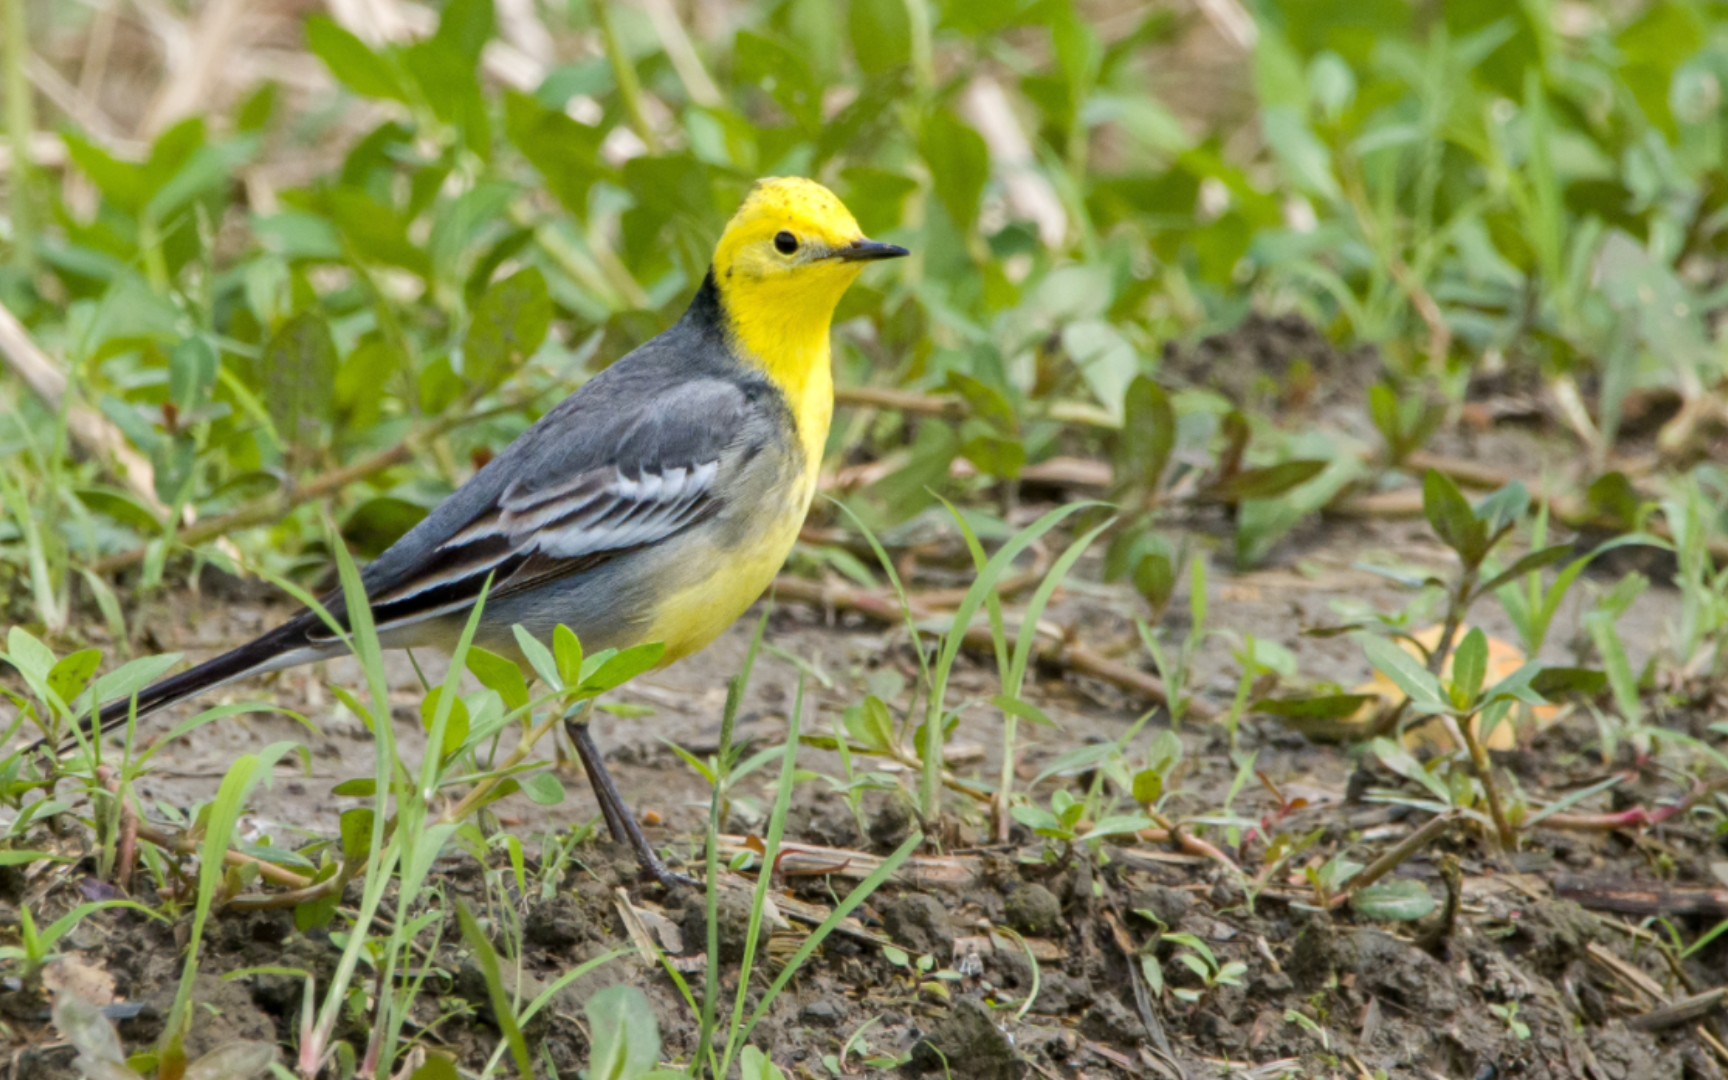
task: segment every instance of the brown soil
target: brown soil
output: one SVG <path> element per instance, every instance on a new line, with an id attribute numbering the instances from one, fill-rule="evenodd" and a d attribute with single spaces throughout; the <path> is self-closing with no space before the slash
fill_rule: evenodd
<path id="1" fill-rule="evenodd" d="M 1723 1075 L 1694 1022 L 1649 1032 L 1635 1023 L 1653 1005 L 1610 966 L 1617 958 L 1673 998 L 1720 984 L 1728 952 L 1718 943 L 1671 967 L 1651 929 L 1554 899 L 1555 877 L 1708 883 L 1724 853 L 1706 824 L 1682 821 L 1643 834 L 1536 831 L 1516 855 L 1494 855 L 1482 837 L 1455 832 L 1398 869 L 1443 898 L 1442 861 L 1457 859 L 1464 883 L 1455 925 L 1377 923 L 1313 908 L 1314 891 L 1283 875 L 1250 895 L 1236 877 L 1204 858 L 1148 843 L 1107 849 L 1101 861 L 1050 848 L 1023 831 L 993 847 L 977 815 L 955 819 L 943 839 L 963 878 L 950 889 L 889 885 L 859 912 L 864 928 L 958 975 L 933 992 L 859 938 L 833 937 L 776 1003 L 757 1040 L 791 1076 L 829 1076 L 821 1062 L 870 1023 L 847 1068 L 873 1055 L 904 1060 L 903 1070 L 969 1077 L 1093 1076 L 1310 1076 L 1634 1078 Z M 1335 621 L 1343 598 L 1393 612 L 1410 598 L 1367 564 L 1446 570 L 1448 559 L 1422 525 L 1306 525 L 1255 573 L 1212 566 L 1211 626 L 1285 644 L 1306 678 L 1355 686 L 1369 671 L 1352 641 L 1302 632 Z M 206 728 L 162 753 L 138 791 L 147 810 L 188 807 L 211 794 L 234 756 L 288 738 L 308 741 L 312 766 L 284 765 L 246 825 L 287 845 L 334 829 L 333 784 L 371 771 L 366 733 L 337 714 L 325 684 L 357 685 L 351 661 L 225 690 L 202 703 L 268 698 L 321 721 L 316 738 L 280 715 L 258 714 Z M 708 802 L 708 787 L 666 745 L 713 753 L 726 681 L 741 665 L 752 628 L 748 619 L 703 655 L 625 688 L 616 700 L 653 709 L 648 719 L 607 719 L 601 737 L 620 783 L 672 854 L 693 862 Z M 623 852 L 591 839 L 549 895 L 516 897 L 506 913 L 471 862 L 455 858 L 436 883 L 440 904 L 461 899 L 500 926 L 521 922 L 519 969 L 532 987 L 627 941 L 616 889 L 681 933 L 686 958 L 703 942 L 701 900 L 638 884 Z M 1285 815 L 1267 786 L 1249 781 L 1229 813 L 1293 836 L 1317 834 L 1317 852 L 1373 857 L 1426 817 L 1403 806 L 1360 799 L 1363 788 L 1392 780 L 1351 747 L 1310 741 L 1270 719 L 1245 717 L 1238 749 L 1286 799 L 1305 801 Z M 234 1037 L 294 1040 L 303 983 L 281 975 L 216 976 L 259 966 L 305 968 L 323 985 L 338 955 L 326 932 L 300 933 L 287 913 L 222 914 L 211 923 L 197 1047 Z M 805 733 L 829 734 L 844 707 L 917 675 L 903 631 L 792 607 L 771 616 L 768 641 L 813 666 Z M 68 943 L 82 963 L 112 975 L 127 1047 L 149 1046 L 173 998 L 186 927 L 110 912 L 87 920 Z M 210 582 L 145 604 L 134 619 L 147 649 L 205 654 L 253 635 L 282 613 L 245 588 Z M 662 969 L 631 955 L 570 986 L 534 1028 L 563 1075 L 574 1076 L 588 1056 L 581 1004 L 598 989 L 622 981 L 640 987 L 655 1006 L 669 1059 L 690 1060 L 695 1022 Z M 1031 695 L 1059 727 L 1032 730 L 1016 773 L 1026 785 L 1062 752 L 1119 735 L 1147 706 L 1111 685 L 1044 672 Z M 427 1037 L 469 1066 L 482 1066 L 498 1039 L 480 974 L 451 932 L 431 958 L 419 1024 L 453 1012 Z M 887 852 L 911 822 L 902 800 L 873 794 L 859 817 L 824 783 L 800 789 L 787 837 L 798 842 Z M 1503 757 L 1500 766 L 1524 790 L 1550 797 L 1603 776 L 1593 721 L 1583 711 Z M 0 1075 L 69 1077 L 71 1050 L 55 1042 L 41 988 L 11 980 L 0 991 L 0 1017 L 16 1041 Z M 1133 626 L 1138 600 L 1092 583 L 1085 567 L 1050 614 L 1096 647 L 1142 664 Z M 961 702 L 960 771 L 995 776 L 1001 743 L 992 667 L 968 656 L 957 669 L 949 701 Z M 1187 754 L 1174 814 L 1219 813 L 1238 767 L 1221 726 L 1190 722 L 1179 732 Z M 763 745 L 783 739 L 797 676 L 793 665 L 765 653 L 739 716 L 738 738 Z M 101 890 L 86 859 L 51 881 L 10 871 L 0 877 L 0 913 L 10 922 L 27 899 L 41 924 Z M 596 819 L 586 787 L 570 776 L 570 799 L 549 810 L 518 797 L 497 805 L 494 824 L 526 839 Z M 1194 684 L 1201 700 L 1227 707 L 1239 674 L 1227 634 L 1203 648 Z M 1245 965 L 1239 982 L 1203 989 L 1158 925 L 1202 939 L 1221 962 Z M 1626 640 L 1654 648 L 1674 597 L 1655 587 L 1626 618 Z M 419 693 L 412 668 L 399 657 L 392 668 L 402 739 L 413 756 Z M 771 778 L 755 775 L 740 790 L 731 828 L 748 832 L 772 799 Z M 820 877 L 790 877 L 781 886 L 793 896 L 824 905 L 847 887 Z M 1200 991 L 1196 1001 L 1150 997 L 1139 969 L 1155 955 L 1171 987 Z M 1646 805 L 1677 794 L 1673 780 L 1650 772 L 1623 795 Z M 1576 646 L 1571 606 L 1554 636 L 1553 658 L 1567 661 Z M 723 903 L 722 954 L 730 956 L 742 907 Z M 800 763 L 830 777 L 840 772 L 835 756 L 806 748 Z M 1700 708 L 1667 721 L 1696 732 L 1719 717 Z M 1671 919 L 1686 941 L 1713 925 L 1708 915 Z M 1266 845 L 1257 838 L 1230 853 L 1256 872 Z M 1034 797 L 1087 784 L 1086 775 L 1045 781 Z M 1483 606 L 1484 629 L 1510 636 L 1496 610 Z M 1310 363 L 1346 367 L 1350 358 L 1314 350 Z M 1307 340 L 1276 324 L 1255 333 Z"/>

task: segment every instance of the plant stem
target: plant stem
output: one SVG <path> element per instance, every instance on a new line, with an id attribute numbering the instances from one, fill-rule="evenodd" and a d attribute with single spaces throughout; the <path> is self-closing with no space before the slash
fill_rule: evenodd
<path id="1" fill-rule="evenodd" d="M 1369 864 L 1350 881 L 1345 890 L 1333 899 L 1333 906 L 1341 906 L 1353 895 L 1382 878 L 1452 827 L 1460 815 L 1455 811 L 1447 811 L 1436 816 L 1389 849 Z"/>
<path id="2" fill-rule="evenodd" d="M 1473 768 L 1483 787 L 1491 818 L 1494 823 L 1500 845 L 1510 852 L 1516 845 L 1516 832 L 1506 818 L 1500 797 L 1492 775 L 1492 763 L 1469 717 L 1457 727 L 1468 748 Z"/>
<path id="3" fill-rule="evenodd" d="M 632 61 L 625 52 L 613 25 L 610 0 L 597 0 L 593 5 L 593 12 L 626 116 L 631 127 L 652 154 L 660 154 L 662 147 L 644 109 L 642 88 Z"/>
<path id="4" fill-rule="evenodd" d="M 227 851 L 224 856 L 224 862 L 233 867 L 255 867 L 262 879 L 296 889 L 312 888 L 311 879 L 261 859 L 235 851 Z M 136 838 L 168 851 L 183 855 L 197 854 L 200 847 L 199 841 L 189 835 L 171 833 L 140 822 L 136 829 Z"/>
<path id="5" fill-rule="evenodd" d="M 497 774 L 479 782 L 466 796 L 442 815 L 443 822 L 447 824 L 464 820 L 506 776 L 503 776 L 525 760 L 542 737 L 564 718 L 561 714 L 556 713 L 525 733 L 512 753 L 495 772 Z"/>

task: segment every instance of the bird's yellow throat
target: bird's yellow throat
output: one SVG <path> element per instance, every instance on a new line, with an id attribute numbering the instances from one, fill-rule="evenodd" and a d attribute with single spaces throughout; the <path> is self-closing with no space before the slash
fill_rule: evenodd
<path id="1" fill-rule="evenodd" d="M 811 476 L 820 462 L 830 424 L 833 405 L 830 335 L 834 310 L 865 264 L 835 257 L 835 253 L 863 240 L 859 225 L 836 196 L 815 182 L 794 178 L 763 180 L 752 192 L 724 231 L 715 253 L 713 270 L 728 333 L 741 359 L 760 368 L 780 388 L 795 419 Z"/>

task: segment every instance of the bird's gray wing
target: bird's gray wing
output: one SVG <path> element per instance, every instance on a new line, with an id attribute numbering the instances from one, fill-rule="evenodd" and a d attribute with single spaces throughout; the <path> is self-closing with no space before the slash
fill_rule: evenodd
<path id="1" fill-rule="evenodd" d="M 714 515 L 725 501 L 726 481 L 766 426 L 755 387 L 737 380 L 713 377 L 679 380 L 647 368 L 597 380 L 553 410 L 370 568 L 364 582 L 380 632 L 464 610 L 476 602 L 490 577 L 489 600 L 500 599 L 597 566 L 632 551 L 658 544 Z M 329 639 L 326 627 L 308 627 L 309 642 Z"/>

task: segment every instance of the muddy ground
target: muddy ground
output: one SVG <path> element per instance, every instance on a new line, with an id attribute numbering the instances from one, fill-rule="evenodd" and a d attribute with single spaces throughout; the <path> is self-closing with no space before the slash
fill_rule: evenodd
<path id="1" fill-rule="evenodd" d="M 1510 856 L 1459 830 L 1398 869 L 1444 899 L 1443 865 L 1455 859 L 1462 883 L 1455 923 L 1393 924 L 1318 911 L 1296 871 L 1249 895 L 1238 877 L 1206 858 L 1149 841 L 1107 848 L 1101 861 L 1054 852 L 1021 829 L 1008 844 L 991 844 L 983 817 L 968 808 L 942 829 L 947 883 L 893 883 L 861 909 L 862 936 L 833 938 L 776 1004 L 758 1042 L 793 1076 L 828 1076 L 827 1057 L 849 1074 L 881 1069 L 972 1077 L 1221 1076 L 1639 1078 L 1724 1075 L 1713 1015 L 1650 1029 L 1651 1009 L 1724 982 L 1721 944 L 1671 963 L 1657 945 L 1671 929 L 1690 942 L 1717 921 L 1713 913 L 1674 916 L 1666 925 L 1556 899 L 1556 882 L 1711 884 L 1726 859 L 1707 821 L 1682 819 L 1646 832 L 1536 831 Z M 1304 526 L 1253 573 L 1212 560 L 1211 627 L 1279 642 L 1296 654 L 1304 680 L 1354 686 L 1370 673 L 1354 642 L 1303 633 L 1338 620 L 1341 602 L 1397 611 L 1412 595 L 1369 566 L 1447 571 L 1451 559 L 1419 522 L 1321 521 Z M 341 661 L 221 691 L 204 702 L 269 699 L 319 719 L 318 737 L 277 715 L 230 719 L 164 751 L 139 789 L 147 815 L 165 818 L 211 794 L 234 756 L 283 739 L 307 739 L 312 767 L 283 766 L 246 826 L 287 845 L 334 829 L 335 783 L 372 770 L 365 731 L 341 715 L 324 684 L 357 684 L 355 665 Z M 672 856 L 694 860 L 709 789 L 667 743 L 704 755 L 715 749 L 726 680 L 741 667 L 754 623 L 747 619 L 707 652 L 617 694 L 651 715 L 603 721 L 601 740 L 620 784 Z M 1367 862 L 1426 819 L 1407 808 L 1360 797 L 1395 780 L 1350 746 L 1309 739 L 1266 717 L 1245 718 L 1239 744 L 1267 783 L 1248 782 L 1231 811 L 1246 822 L 1276 817 L 1281 833 L 1320 833 L 1312 863 L 1343 850 Z M 627 940 L 624 917 L 642 918 L 687 959 L 701 950 L 701 899 L 637 883 L 627 856 L 600 836 L 585 842 L 550 896 L 515 897 L 525 977 L 538 985 Z M 218 916 L 204 955 L 206 1013 L 191 1050 L 234 1036 L 291 1041 L 300 1012 L 301 982 L 281 975 L 217 976 L 266 964 L 329 973 L 338 952 L 324 932 L 298 933 L 288 912 Z M 771 615 L 768 643 L 811 666 L 806 733 L 830 733 L 845 706 L 915 679 L 917 667 L 902 630 L 793 605 Z M 149 1046 L 173 999 L 185 929 L 119 913 L 88 919 L 69 941 L 82 963 L 112 975 L 128 1048 Z M 244 640 L 287 612 L 253 586 L 205 577 L 199 589 L 154 598 L 134 620 L 140 652 L 183 651 L 196 658 Z M 1075 746 L 1116 738 L 1151 706 L 1114 685 L 1044 670 L 1029 694 L 1058 726 L 1031 730 L 1016 770 L 1024 785 Z M 570 986 L 536 1026 L 562 1076 L 574 1076 L 588 1054 L 581 1004 L 599 988 L 628 981 L 654 1002 L 669 1059 L 690 1060 L 695 1023 L 661 967 L 631 955 Z M 498 1039 L 476 969 L 448 935 L 420 1005 L 428 1043 L 480 1067 Z M 1583 708 L 1498 759 L 1522 789 L 1549 800 L 1637 762 L 1599 760 L 1595 719 Z M 912 826 L 905 799 L 872 794 L 858 819 L 824 782 L 800 790 L 788 839 L 885 854 Z M 1049 616 L 1104 652 L 1145 668 L 1132 623 L 1141 602 L 1082 567 Z M 71 1050 L 56 1043 L 40 989 L 10 983 L 0 1002 L 14 1045 L 0 1072 L 18 1078 L 70 1076 Z M 949 699 L 964 702 L 955 768 L 994 777 L 1002 743 L 993 670 L 976 657 L 962 658 Z M 1172 816 L 1218 815 L 1238 768 L 1220 726 L 1190 721 L 1180 731 L 1186 754 Z M 1154 998 L 1136 972 L 1161 923 L 1244 967 L 1239 983 L 1203 988 L 1168 943 L 1152 946 L 1171 985 L 1197 994 Z M 798 671 L 784 657 L 763 656 L 741 713 L 739 737 L 765 746 L 783 738 Z M 51 875 L 0 874 L 6 920 L 26 901 L 44 922 L 95 889 L 87 862 Z M 518 797 L 497 805 L 494 824 L 526 839 L 596 822 L 595 803 L 574 776 L 566 803 L 548 810 Z M 1445 449 L 1487 460 L 1517 460 L 1529 476 L 1570 453 L 1537 434 L 1513 432 L 1456 441 Z M 1219 634 L 1198 655 L 1196 697 L 1227 707 L 1239 681 L 1230 635 Z M 1624 637 L 1652 649 L 1675 598 L 1657 585 L 1628 616 Z M 876 942 L 887 939 L 953 973 L 943 998 L 892 965 Z M 451 859 L 439 885 L 479 909 L 495 903 L 474 863 Z M 418 680 L 400 657 L 392 668 L 405 746 L 416 754 Z M 1678 780 L 1647 771 L 1597 810 L 1676 797 Z M 748 833 L 772 798 L 767 777 L 745 783 L 731 828 Z M 1720 694 L 1662 718 L 1697 735 L 1722 717 Z M 1553 634 L 1553 659 L 1578 660 L 1582 592 Z M 847 886 L 816 876 L 787 878 L 789 893 L 825 905 Z M 1187 522 L 1199 547 L 1220 546 L 1222 521 Z M 835 756 L 808 748 L 800 762 L 829 777 L 840 772 Z M 1256 839 L 1228 852 L 1256 874 L 1266 845 Z M 1045 780 L 1035 798 L 1090 782 L 1086 775 Z M 1180 637 L 1187 607 L 1179 598 L 1165 619 L 1165 633 Z M 1510 637 L 1498 611 L 1484 605 L 1480 626 Z M 951 585 L 953 573 L 931 566 L 925 586 Z M 1160 713 L 1136 745 L 1167 725 Z"/>

